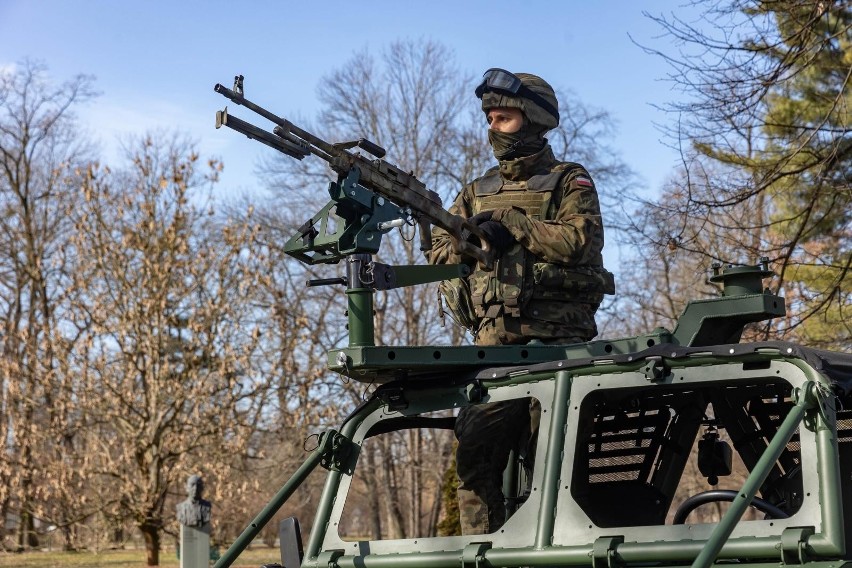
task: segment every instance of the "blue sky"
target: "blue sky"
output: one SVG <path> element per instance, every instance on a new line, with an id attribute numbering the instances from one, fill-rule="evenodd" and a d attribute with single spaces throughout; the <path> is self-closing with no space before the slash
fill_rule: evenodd
<path id="1" fill-rule="evenodd" d="M 314 96 L 319 79 L 341 65 L 356 51 L 367 47 L 376 55 L 393 40 L 428 38 L 442 43 L 454 51 L 460 68 L 477 76 L 489 66 L 539 74 L 557 87 L 572 89 L 585 104 L 608 110 L 619 124 L 616 146 L 625 161 L 643 177 L 648 193 L 656 193 L 677 164 L 678 155 L 662 143 L 654 124 L 670 119 L 655 108 L 677 97 L 665 79 L 667 68 L 663 61 L 642 51 L 628 37 L 672 52 L 676 47 L 659 38 L 661 30 L 641 13 L 689 15 L 678 1 L 541 1 L 514 1 L 346 2 L 224 1 L 0 0 L 0 66 L 12 65 L 26 57 L 43 60 L 56 80 L 79 73 L 94 74 L 101 97 L 78 113 L 87 129 L 102 142 L 107 159 L 114 158 L 119 135 L 173 127 L 192 134 L 203 154 L 223 158 L 226 168 L 217 191 L 234 192 L 257 187 L 252 175 L 253 164 L 267 148 L 224 130 L 214 130 L 214 115 L 227 101 L 211 89 L 218 81 L 230 86 L 235 73 L 246 76 L 246 96 L 287 118 L 313 117 L 319 108 Z"/>

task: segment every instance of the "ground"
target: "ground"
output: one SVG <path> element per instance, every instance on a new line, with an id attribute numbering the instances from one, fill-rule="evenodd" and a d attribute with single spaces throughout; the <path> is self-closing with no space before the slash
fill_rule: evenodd
<path id="1" fill-rule="evenodd" d="M 145 550 L 113 550 L 98 552 L 29 552 L 21 554 L 0 552 L 0 568 L 145 568 Z M 244 552 L 236 561 L 233 568 L 256 568 L 262 564 L 281 561 L 278 550 L 273 548 L 255 547 Z M 179 562 L 173 549 L 161 551 L 160 566 L 164 568 L 179 568 Z"/>

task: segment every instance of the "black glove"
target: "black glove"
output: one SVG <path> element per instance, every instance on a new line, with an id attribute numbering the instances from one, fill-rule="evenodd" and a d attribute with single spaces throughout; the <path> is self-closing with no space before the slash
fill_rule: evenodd
<path id="1" fill-rule="evenodd" d="M 492 219 L 493 209 L 488 211 L 483 211 L 469 218 L 468 217 L 468 222 L 478 226 L 483 223 Z"/>
<path id="2" fill-rule="evenodd" d="M 515 241 L 515 239 L 506 227 L 501 223 L 496 221 L 488 220 L 479 224 L 479 228 L 484 234 L 489 244 L 498 256 L 502 255 Z"/>

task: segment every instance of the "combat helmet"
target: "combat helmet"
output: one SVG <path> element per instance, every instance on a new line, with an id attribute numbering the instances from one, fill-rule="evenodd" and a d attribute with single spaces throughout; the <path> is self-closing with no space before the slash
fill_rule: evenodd
<path id="1" fill-rule="evenodd" d="M 477 87 L 475 93 L 482 101 L 482 110 L 487 113 L 490 109 L 500 107 L 512 107 L 520 109 L 533 127 L 538 127 L 542 131 L 550 130 L 559 125 L 558 103 L 554 90 L 545 80 L 538 76 L 526 73 L 511 73 L 502 69 L 492 68 L 485 72 L 482 83 Z"/>

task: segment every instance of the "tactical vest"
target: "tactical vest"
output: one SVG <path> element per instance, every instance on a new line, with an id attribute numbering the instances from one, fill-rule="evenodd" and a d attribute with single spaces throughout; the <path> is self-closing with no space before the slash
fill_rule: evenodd
<path id="1" fill-rule="evenodd" d="M 501 314 L 519 318 L 531 299 L 557 303 L 579 303 L 599 305 L 605 293 L 614 293 L 614 282 L 612 275 L 599 266 L 568 266 L 544 262 L 517 242 L 503 254 L 491 272 L 476 270 L 469 278 L 473 306 L 479 318 L 494 318 Z M 528 216 L 536 220 L 546 220 L 554 218 L 561 202 L 562 177 L 583 166 L 575 163 L 559 163 L 550 173 L 533 176 L 524 181 L 503 181 L 495 167 L 475 183 L 473 207 L 474 212 L 516 207 L 523 209 Z"/>

